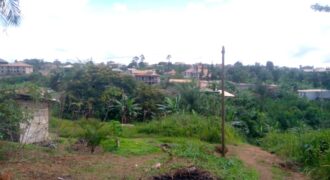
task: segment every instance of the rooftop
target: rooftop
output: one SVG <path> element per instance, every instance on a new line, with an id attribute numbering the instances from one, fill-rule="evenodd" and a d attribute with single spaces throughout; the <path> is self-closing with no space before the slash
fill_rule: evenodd
<path id="1" fill-rule="evenodd" d="M 193 81 L 190 79 L 169 79 L 169 82 L 172 83 L 190 83 Z"/>
<path id="2" fill-rule="evenodd" d="M 322 89 L 306 89 L 304 90 L 298 90 L 298 92 L 326 92 L 330 91 L 330 90 Z"/>
<path id="3" fill-rule="evenodd" d="M 0 66 L 13 67 L 34 67 L 30 65 L 25 63 L 19 62 L 15 63 L 5 64 L 0 64 Z"/>

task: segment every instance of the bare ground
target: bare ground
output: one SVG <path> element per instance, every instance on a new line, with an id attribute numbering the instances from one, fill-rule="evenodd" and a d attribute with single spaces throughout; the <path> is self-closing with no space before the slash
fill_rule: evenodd
<path id="1" fill-rule="evenodd" d="M 131 179 L 144 178 L 152 165 L 153 161 L 158 155 L 151 155 L 127 157 L 119 156 L 108 153 L 105 154 L 90 155 L 82 154 L 77 154 L 64 156 L 44 158 L 45 156 L 38 160 L 18 161 L 0 164 L 0 170 L 5 174 L 9 174 L 15 179 L 55 179 L 59 180 L 84 179 Z"/>
<path id="2" fill-rule="evenodd" d="M 232 145 L 228 145 L 228 156 L 235 156 L 242 160 L 246 165 L 246 166 L 255 168 L 260 175 L 260 179 L 263 180 L 268 180 L 277 179 L 278 175 L 275 171 L 274 173 L 274 168 L 280 168 L 285 174 L 285 175 L 284 179 L 291 180 L 304 180 L 308 179 L 307 177 L 302 174 L 291 169 L 289 169 L 282 166 L 286 164 L 286 160 L 281 159 L 277 156 L 261 149 L 261 148 L 254 146 L 245 144 L 243 145 L 234 146 Z"/>

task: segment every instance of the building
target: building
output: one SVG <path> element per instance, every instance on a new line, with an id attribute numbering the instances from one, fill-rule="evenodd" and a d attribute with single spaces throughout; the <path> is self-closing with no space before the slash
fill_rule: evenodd
<path id="1" fill-rule="evenodd" d="M 320 89 L 307 89 L 305 90 L 298 90 L 298 94 L 300 97 L 304 97 L 308 99 L 309 100 L 326 99 L 330 99 L 330 90 Z"/>
<path id="2" fill-rule="evenodd" d="M 186 78 L 197 79 L 199 79 L 199 75 L 200 75 L 198 71 L 193 67 L 189 69 L 187 69 L 187 70 L 183 72 L 183 76 Z"/>
<path id="3" fill-rule="evenodd" d="M 208 74 L 208 69 L 205 65 L 201 64 L 196 64 L 194 65 L 190 68 L 183 72 L 183 76 L 186 78 L 198 79 L 203 78 L 207 78 Z"/>
<path id="4" fill-rule="evenodd" d="M 176 84 L 174 83 L 181 84 L 192 83 L 192 80 L 190 79 L 169 79 L 169 83 L 173 83 Z"/>
<path id="5" fill-rule="evenodd" d="M 59 66 L 54 63 L 53 63 L 48 62 L 44 63 L 39 71 L 43 76 L 47 76 L 50 75 L 51 72 L 56 70 L 56 68 L 57 70 Z"/>
<path id="6" fill-rule="evenodd" d="M 38 102 L 33 101 L 31 97 L 31 96 L 24 94 L 18 94 L 16 98 L 16 100 L 18 104 L 26 113 L 28 117 L 30 116 L 26 122 L 22 122 L 20 125 L 19 139 L 17 140 L 21 143 L 25 143 L 27 144 L 48 141 L 49 139 L 49 114 L 50 116 L 49 109 L 49 102 L 51 101 L 46 100 L 42 100 Z"/>
<path id="7" fill-rule="evenodd" d="M 208 93 L 213 93 L 217 94 L 222 95 L 222 90 L 215 90 L 215 91 L 211 89 L 207 88 L 201 88 L 201 92 Z M 224 91 L 224 96 L 227 97 L 235 97 L 235 95 L 230 93 L 226 91 Z"/>
<path id="8" fill-rule="evenodd" d="M 33 66 L 27 64 L 22 62 L 9 63 L 1 59 L 0 60 L 0 76 L 9 76 L 22 75 L 29 74 L 33 73 Z"/>
<path id="9" fill-rule="evenodd" d="M 164 73 L 165 75 L 174 76 L 176 75 L 176 71 L 174 70 L 169 71 Z"/>
<path id="10" fill-rule="evenodd" d="M 134 76 L 136 80 L 141 81 L 142 81 L 147 84 L 152 85 L 152 84 L 156 84 L 160 83 L 160 76 L 154 71 L 156 70 L 142 70 L 130 69 L 128 70 L 129 74 L 130 74 Z"/>

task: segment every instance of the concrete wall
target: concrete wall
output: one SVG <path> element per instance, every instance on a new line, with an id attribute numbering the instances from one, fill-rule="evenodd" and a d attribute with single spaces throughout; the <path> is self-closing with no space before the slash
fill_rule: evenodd
<path id="1" fill-rule="evenodd" d="M 20 142 L 23 143 L 32 143 L 45 141 L 49 140 L 49 108 L 48 103 L 42 102 L 35 103 L 32 101 L 27 101 L 19 100 L 18 102 L 21 107 L 27 112 L 28 116 L 31 116 L 31 120 L 30 118 L 27 122 L 20 123 Z"/>

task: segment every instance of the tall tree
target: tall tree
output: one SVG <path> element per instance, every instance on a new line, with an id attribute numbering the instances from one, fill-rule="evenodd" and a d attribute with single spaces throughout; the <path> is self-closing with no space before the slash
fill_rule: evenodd
<path id="1" fill-rule="evenodd" d="M 168 62 L 168 66 L 167 68 L 168 72 L 170 69 L 170 65 L 172 56 L 169 54 L 169 56 L 168 54 L 166 58 Z"/>
<path id="2" fill-rule="evenodd" d="M 142 53 L 140 56 L 140 62 L 138 63 L 138 67 L 141 68 L 145 68 L 146 64 L 144 61 L 145 59 L 145 57 Z"/>
<path id="3" fill-rule="evenodd" d="M 20 21 L 21 17 L 21 12 L 19 6 L 19 0 L 0 0 L 0 20 L 4 22 L 5 25 L 18 25 Z"/>

